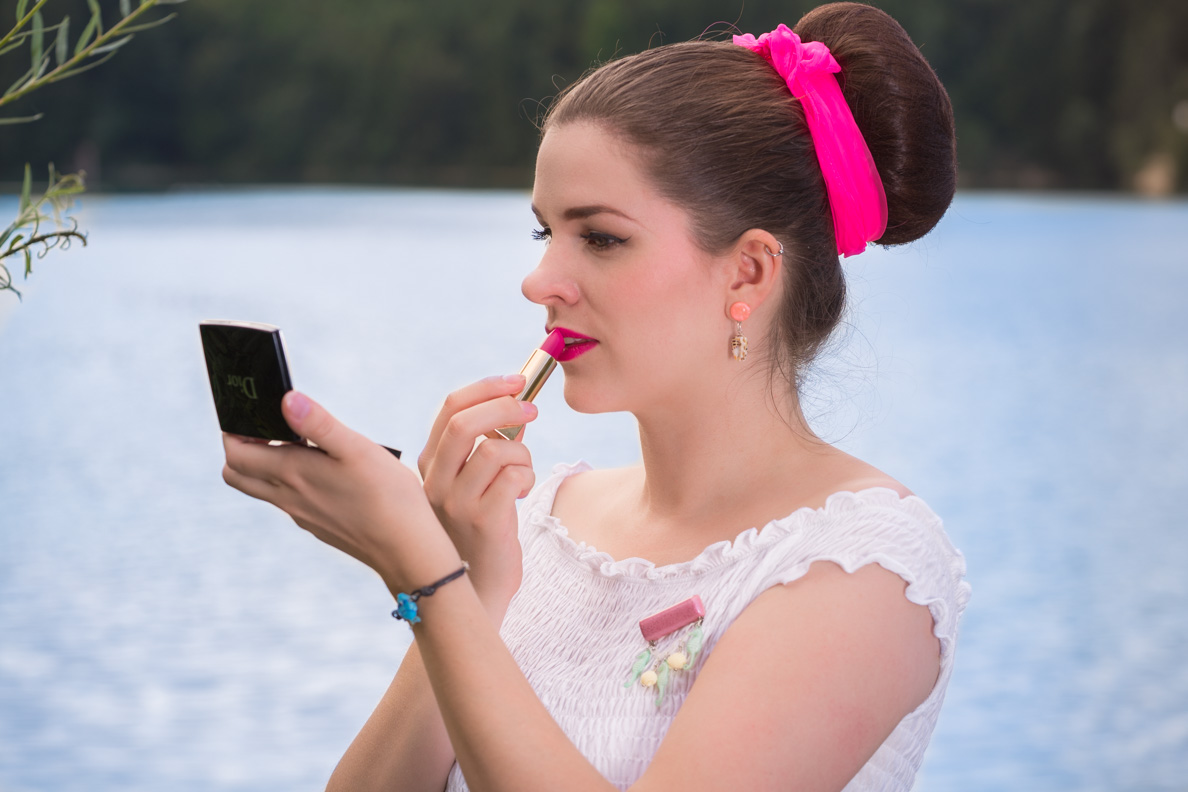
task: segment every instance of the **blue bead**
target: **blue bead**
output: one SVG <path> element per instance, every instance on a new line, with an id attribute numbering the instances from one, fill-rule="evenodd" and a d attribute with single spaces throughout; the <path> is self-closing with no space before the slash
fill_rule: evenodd
<path id="1" fill-rule="evenodd" d="M 419 618 L 417 605 L 408 595 L 402 592 L 397 594 L 397 608 L 392 614 L 395 618 L 406 620 L 411 624 L 420 623 L 421 619 Z"/>

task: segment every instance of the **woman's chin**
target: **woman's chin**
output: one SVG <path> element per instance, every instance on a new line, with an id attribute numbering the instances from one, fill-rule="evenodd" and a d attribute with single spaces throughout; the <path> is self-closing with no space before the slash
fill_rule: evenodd
<path id="1" fill-rule="evenodd" d="M 595 414 L 621 411 L 625 408 L 618 405 L 611 394 L 588 386 L 567 376 L 565 382 L 563 394 L 566 404 L 576 412 L 586 414 Z"/>

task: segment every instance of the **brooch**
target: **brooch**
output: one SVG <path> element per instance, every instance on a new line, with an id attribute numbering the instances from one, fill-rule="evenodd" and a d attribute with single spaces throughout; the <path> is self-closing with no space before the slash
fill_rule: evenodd
<path id="1" fill-rule="evenodd" d="M 703 640 L 702 625 L 705 614 L 705 608 L 699 596 L 695 596 L 640 621 L 640 630 L 648 645 L 634 660 L 624 687 L 629 688 L 637 682 L 647 689 L 656 688 L 656 707 L 660 706 L 663 701 L 671 673 L 687 670 L 692 667 L 701 648 Z M 670 638 L 664 651 L 657 651 L 658 644 L 665 638 Z M 684 633 L 680 632 L 691 625 L 692 629 Z M 674 634 L 681 636 L 675 640 L 671 639 Z"/>

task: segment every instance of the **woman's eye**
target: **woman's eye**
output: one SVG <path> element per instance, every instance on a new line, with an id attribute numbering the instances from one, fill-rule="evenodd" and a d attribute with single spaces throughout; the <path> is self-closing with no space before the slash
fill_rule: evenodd
<path id="1" fill-rule="evenodd" d="M 551 230 L 547 228 L 540 228 L 532 230 L 532 238 L 537 241 L 544 241 L 547 243 L 551 237 Z"/>
<path id="2" fill-rule="evenodd" d="M 586 240 L 588 246 L 598 250 L 607 250 L 617 245 L 625 243 L 626 239 L 616 237 L 612 235 L 604 233 L 591 231 L 580 235 L 582 239 Z"/>

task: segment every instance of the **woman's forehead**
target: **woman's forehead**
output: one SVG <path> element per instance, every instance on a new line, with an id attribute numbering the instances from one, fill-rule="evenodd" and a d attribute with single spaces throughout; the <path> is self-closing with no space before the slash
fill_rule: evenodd
<path id="1" fill-rule="evenodd" d="M 540 215 L 564 213 L 572 217 L 595 207 L 611 209 L 630 218 L 638 218 L 646 211 L 648 202 L 659 199 L 639 164 L 639 158 L 628 144 L 595 124 L 573 123 L 551 128 L 543 137 L 538 153 L 532 203 Z"/>

